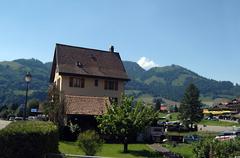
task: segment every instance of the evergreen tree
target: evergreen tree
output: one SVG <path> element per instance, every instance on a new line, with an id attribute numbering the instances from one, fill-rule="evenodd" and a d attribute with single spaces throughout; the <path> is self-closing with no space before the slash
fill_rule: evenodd
<path id="1" fill-rule="evenodd" d="M 153 100 L 154 104 L 154 110 L 157 111 L 161 111 L 161 108 L 162 98 L 154 98 L 154 102 Z"/>
<path id="2" fill-rule="evenodd" d="M 190 84 L 187 88 L 185 92 L 182 100 L 180 106 L 179 110 L 180 114 L 180 118 L 186 127 L 189 127 L 189 124 L 192 129 L 194 123 L 196 123 L 200 122 L 203 116 L 201 107 L 201 103 L 199 99 L 199 91 L 197 87 L 193 84 Z"/>

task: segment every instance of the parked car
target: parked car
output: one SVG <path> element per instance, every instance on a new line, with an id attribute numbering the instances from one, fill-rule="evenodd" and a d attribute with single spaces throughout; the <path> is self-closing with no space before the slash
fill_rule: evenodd
<path id="1" fill-rule="evenodd" d="M 201 137 L 197 135 L 187 135 L 183 137 L 183 142 L 186 143 L 190 143 L 198 141 L 202 140 L 201 139 Z"/>
<path id="2" fill-rule="evenodd" d="M 35 116 L 28 116 L 28 120 L 36 120 L 39 119 Z"/>
<path id="3" fill-rule="evenodd" d="M 11 118 L 10 116 L 8 120 L 10 121 L 14 121 L 15 119 L 14 115 L 13 117 L 12 115 Z"/>
<path id="4" fill-rule="evenodd" d="M 217 140 L 222 141 L 234 139 L 238 136 L 239 136 L 240 132 L 236 131 L 225 131 L 220 133 L 214 138 Z"/>
<path id="5" fill-rule="evenodd" d="M 208 119 L 206 120 L 219 121 L 219 118 L 217 117 L 209 117 L 205 119 Z"/>
<path id="6" fill-rule="evenodd" d="M 14 121 L 15 119 L 15 121 L 19 121 L 23 120 L 23 117 L 15 117 Z"/>
<path id="7" fill-rule="evenodd" d="M 165 140 L 165 128 L 163 127 L 148 127 L 146 130 L 146 136 L 145 136 L 148 141 L 158 142 L 162 142 L 163 140 L 164 138 Z"/>

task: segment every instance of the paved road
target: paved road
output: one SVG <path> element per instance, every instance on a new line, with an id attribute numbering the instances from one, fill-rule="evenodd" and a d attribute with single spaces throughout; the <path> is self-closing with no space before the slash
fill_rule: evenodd
<path id="1" fill-rule="evenodd" d="M 213 126 L 205 125 L 207 126 L 199 125 L 198 126 L 198 130 L 201 131 L 216 132 L 227 131 L 239 129 L 240 128 L 235 127 L 225 126 Z"/>
<path id="2" fill-rule="evenodd" d="M 6 127 L 11 121 L 0 120 L 0 129 L 2 129 Z"/>

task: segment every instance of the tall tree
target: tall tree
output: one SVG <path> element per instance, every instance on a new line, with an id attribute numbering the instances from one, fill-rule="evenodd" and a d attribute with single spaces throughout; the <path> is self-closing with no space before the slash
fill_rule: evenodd
<path id="1" fill-rule="evenodd" d="M 154 107 L 155 111 L 161 111 L 161 103 L 163 102 L 162 99 L 163 98 L 157 98 L 159 97 L 155 98 L 154 97 L 153 103 L 154 101 Z"/>
<path id="2" fill-rule="evenodd" d="M 49 120 L 53 122 L 59 126 L 63 126 L 64 124 L 64 115 L 65 99 L 63 93 L 59 91 L 58 87 L 54 84 L 52 85 L 50 85 L 48 91 L 48 101 L 45 103 L 44 108 L 44 113 L 48 114 L 49 118 Z"/>
<path id="3" fill-rule="evenodd" d="M 185 125 L 188 127 L 189 127 L 189 124 L 192 129 L 194 123 L 196 123 L 200 122 L 203 116 L 201 106 L 201 102 L 199 99 L 199 91 L 197 87 L 193 84 L 190 84 L 185 91 L 183 98 L 181 102 L 179 110 L 180 114 L 180 118 L 184 124 Z"/>
<path id="4" fill-rule="evenodd" d="M 155 112 L 151 106 L 144 106 L 141 101 L 134 104 L 133 99 L 133 97 L 122 97 L 120 105 L 115 104 L 108 106 L 107 113 L 101 116 L 97 116 L 97 120 L 99 124 L 98 126 L 101 132 L 105 134 L 108 134 L 117 136 L 121 139 L 123 144 L 124 144 L 124 152 L 128 152 L 128 140 L 130 136 L 134 133 L 140 132 L 141 131 L 148 125 L 149 125 L 157 118 L 158 114 L 159 113 Z"/>

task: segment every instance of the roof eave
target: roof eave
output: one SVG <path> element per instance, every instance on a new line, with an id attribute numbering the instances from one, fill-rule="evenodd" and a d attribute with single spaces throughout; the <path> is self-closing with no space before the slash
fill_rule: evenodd
<path id="1" fill-rule="evenodd" d="M 91 75 L 81 74 L 69 73 L 63 72 L 59 72 L 59 75 L 68 76 L 74 76 L 78 77 L 82 76 L 87 77 L 96 78 L 111 79 L 115 79 L 127 81 L 130 81 L 132 79 L 119 77 L 109 76 L 103 76 Z"/>

